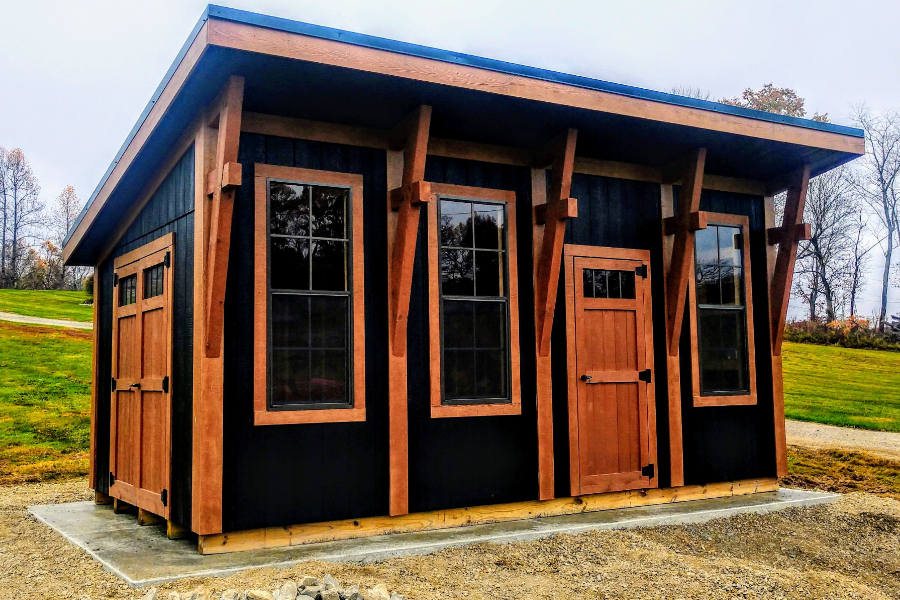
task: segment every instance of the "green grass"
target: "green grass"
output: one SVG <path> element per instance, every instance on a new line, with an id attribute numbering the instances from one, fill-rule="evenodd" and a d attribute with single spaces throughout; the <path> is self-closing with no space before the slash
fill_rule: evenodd
<path id="1" fill-rule="evenodd" d="M 82 304 L 88 296 L 81 291 L 31 290 L 0 289 L 0 312 L 9 312 L 29 316 L 58 319 L 64 319 L 87 322 L 92 321 L 92 306 Z"/>
<path id="2" fill-rule="evenodd" d="M 877 430 L 900 431 L 900 353 L 874 350 L 865 350 L 784 342 L 783 361 L 786 418 L 792 419 Z"/>
<path id="3" fill-rule="evenodd" d="M 0 483 L 41 480 L 61 476 L 87 473 L 87 451 L 89 447 L 89 423 L 92 331 L 34 326 L 0 322 Z"/>

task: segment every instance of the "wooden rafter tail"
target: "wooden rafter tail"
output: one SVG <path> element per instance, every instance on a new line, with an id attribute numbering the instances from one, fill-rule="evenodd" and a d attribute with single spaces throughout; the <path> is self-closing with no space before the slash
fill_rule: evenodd
<path id="1" fill-rule="evenodd" d="M 407 326 L 413 269 L 421 206 L 429 201 L 431 194 L 430 184 L 424 178 L 432 110 L 430 106 L 422 105 L 401 123 L 392 135 L 395 144 L 404 150 L 404 162 L 402 186 L 391 191 L 391 208 L 398 212 L 395 238 L 391 257 L 390 310 L 392 337 L 392 354 L 397 357 L 406 355 L 407 335 Z"/>
<path id="2" fill-rule="evenodd" d="M 686 298 L 693 259 L 695 231 L 706 227 L 706 217 L 699 210 L 705 165 L 706 148 L 697 148 L 684 161 L 680 161 L 681 171 L 681 192 L 678 203 L 678 210 L 671 223 L 666 223 L 667 233 L 671 230 L 674 236 L 672 255 L 666 283 L 666 304 L 668 351 L 670 356 L 677 356 L 680 339 Z"/>
<path id="3" fill-rule="evenodd" d="M 810 174 L 810 166 L 806 165 L 791 177 L 787 190 L 787 197 L 782 224 L 776 237 L 780 237 L 778 251 L 776 259 L 771 290 L 771 311 L 772 351 L 774 356 L 780 356 L 781 352 L 786 318 L 799 240 L 808 238 L 807 227 L 802 222 Z"/>
<path id="4" fill-rule="evenodd" d="M 230 76 L 216 104 L 218 111 L 216 119 L 218 127 L 215 169 L 207 176 L 207 193 L 212 196 L 209 217 L 206 292 L 206 334 L 205 345 L 207 358 L 220 357 L 224 324 L 224 302 L 230 243 L 234 197 L 236 188 L 241 182 L 241 165 L 237 162 L 240 137 L 242 107 L 245 81 L 242 76 Z"/>
<path id="5" fill-rule="evenodd" d="M 551 143 L 550 150 L 552 161 L 551 179 L 546 204 L 535 207 L 535 218 L 538 223 L 544 223 L 540 254 L 536 266 L 535 288 L 537 344 L 539 356 L 547 356 L 550 351 L 550 340 L 560 272 L 566 220 L 577 216 L 577 200 L 570 198 L 572 176 L 574 165 L 577 134 L 577 129 L 568 129 Z M 539 153 L 534 161 L 538 166 L 545 161 L 546 153 Z"/>

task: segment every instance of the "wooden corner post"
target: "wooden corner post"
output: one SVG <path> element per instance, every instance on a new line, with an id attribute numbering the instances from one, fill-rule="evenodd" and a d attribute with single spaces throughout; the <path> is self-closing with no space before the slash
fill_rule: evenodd
<path id="1" fill-rule="evenodd" d="M 222 532 L 224 426 L 223 407 L 224 365 L 222 351 L 225 285 L 230 244 L 231 222 L 235 188 L 241 181 L 241 167 L 237 162 L 244 82 L 242 77 L 232 75 L 198 124 L 194 142 L 195 161 L 194 262 L 194 348 L 192 466 L 192 501 L 191 530 L 202 535 Z"/>
<path id="2" fill-rule="evenodd" d="M 422 104 L 394 130 L 391 137 L 394 150 L 388 152 L 387 174 L 389 195 L 388 202 L 389 356 L 389 467 L 390 477 L 389 510 L 391 516 L 404 515 L 409 512 L 408 490 L 407 343 L 407 327 L 414 261 L 421 207 L 430 200 L 430 184 L 424 180 L 432 108 Z"/>
<path id="3" fill-rule="evenodd" d="M 577 130 L 569 129 L 552 141 L 545 151 L 535 157 L 535 167 L 532 172 L 533 234 L 537 394 L 539 499 L 546 500 L 554 497 L 554 473 L 551 366 L 551 337 L 562 259 L 566 221 L 577 216 L 577 201 L 569 196 L 574 165 Z M 546 165 L 552 161 L 549 191 L 546 184 Z"/>
<path id="4" fill-rule="evenodd" d="M 765 197 L 765 206 L 768 248 L 768 262 L 772 372 L 773 380 L 773 404 L 777 477 L 785 477 L 788 473 L 786 442 L 782 360 L 782 343 L 799 241 L 810 238 L 810 226 L 802 222 L 811 167 L 806 165 L 787 179 L 787 195 L 781 227 L 774 227 L 774 198 L 770 196 Z"/>
<path id="5" fill-rule="evenodd" d="M 667 365 L 667 383 L 669 422 L 671 487 L 684 486 L 682 426 L 681 410 L 680 341 L 688 288 L 693 266 L 695 231 L 706 228 L 706 215 L 699 209 L 705 166 L 706 148 L 699 148 L 668 169 L 661 190 L 663 248 L 665 276 L 665 305 Z M 676 214 L 671 182 L 681 179 L 681 191 Z"/>

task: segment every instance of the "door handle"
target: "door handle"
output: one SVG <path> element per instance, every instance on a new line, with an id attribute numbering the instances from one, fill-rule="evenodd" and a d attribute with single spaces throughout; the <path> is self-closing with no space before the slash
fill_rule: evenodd
<path id="1" fill-rule="evenodd" d="M 138 382 L 137 382 L 130 384 L 129 388 L 140 388 L 141 386 L 142 385 Z"/>
<path id="2" fill-rule="evenodd" d="M 592 376 L 590 375 L 585 374 L 581 376 L 581 380 L 585 382 L 589 382 L 592 380 Z"/>

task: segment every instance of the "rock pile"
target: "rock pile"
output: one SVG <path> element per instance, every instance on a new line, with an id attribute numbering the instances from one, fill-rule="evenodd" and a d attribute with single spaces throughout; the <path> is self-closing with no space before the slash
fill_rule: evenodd
<path id="1" fill-rule="evenodd" d="M 363 591 L 357 584 L 344 589 L 329 573 L 322 580 L 306 575 L 296 582 L 289 581 L 276 590 L 249 590 L 242 592 L 235 590 L 227 590 L 218 594 L 212 594 L 204 585 L 191 592 L 181 594 L 172 591 L 165 597 L 159 595 L 155 588 L 149 590 L 142 600 L 406 600 L 404 596 L 396 593 L 390 593 L 386 585 L 382 583 Z"/>

